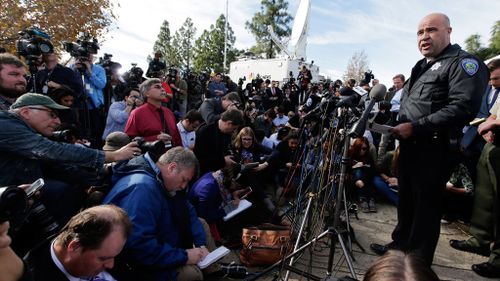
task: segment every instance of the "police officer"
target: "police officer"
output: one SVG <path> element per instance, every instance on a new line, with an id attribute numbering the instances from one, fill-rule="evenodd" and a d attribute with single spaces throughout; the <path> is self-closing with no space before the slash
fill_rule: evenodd
<path id="1" fill-rule="evenodd" d="M 445 185 L 451 174 L 450 151 L 450 141 L 461 128 L 475 116 L 478 111 L 482 94 L 485 90 L 488 74 L 486 66 L 475 57 L 462 50 L 459 46 L 450 44 L 451 27 L 448 16 L 438 13 L 433 13 L 424 17 L 419 24 L 417 32 L 418 47 L 424 58 L 416 63 L 412 70 L 410 79 L 404 84 L 399 115 L 399 124 L 392 129 L 392 134 L 400 140 L 400 154 L 398 162 L 398 173 L 400 202 L 398 206 L 398 223 L 392 234 L 393 241 L 387 245 L 371 244 L 371 249 L 381 255 L 391 248 L 411 252 L 421 256 L 431 266 L 440 231 L 441 203 Z"/>

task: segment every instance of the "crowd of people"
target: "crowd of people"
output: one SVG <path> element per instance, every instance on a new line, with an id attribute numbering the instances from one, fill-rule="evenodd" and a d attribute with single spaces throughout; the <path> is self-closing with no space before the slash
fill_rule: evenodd
<path id="1" fill-rule="evenodd" d="M 59 64 L 57 54 L 42 54 L 40 70 L 28 80 L 25 64 L 12 54 L 0 54 L 0 119 L 3 125 L 0 134 L 0 186 L 15 186 L 24 189 L 41 177 L 46 181 L 39 194 L 29 198 L 29 211 L 7 212 L 0 229 L 0 258 L 6 257 L 11 265 L 8 274 L 20 278 L 38 280 L 200 280 L 207 276 L 217 276 L 221 270 L 217 264 L 202 270 L 196 264 L 217 247 L 241 239 L 241 228 L 266 222 L 284 223 L 278 211 L 285 202 L 296 200 L 301 171 L 315 168 L 302 157 L 305 147 L 321 141 L 324 134 L 335 129 L 335 111 L 324 107 L 324 101 L 343 101 L 346 107 L 363 107 L 370 95 L 360 96 L 355 89 L 356 85 L 368 92 L 380 81 L 313 81 L 310 71 L 303 65 L 297 80 L 277 81 L 258 79 L 240 87 L 221 73 L 214 73 L 204 85 L 193 87 L 182 78 L 180 71 L 167 71 L 158 53 L 147 72 L 149 78 L 129 85 L 94 62 L 93 53 L 67 67 Z M 377 212 L 377 200 L 386 200 L 398 208 L 398 222 L 389 244 L 371 244 L 377 254 L 398 250 L 418 256 L 420 266 L 431 266 L 442 221 L 470 220 L 472 239 L 449 242 L 456 249 L 489 256 L 490 261 L 472 266 L 474 272 L 487 277 L 500 277 L 498 195 L 495 175 L 500 175 L 495 134 L 499 112 L 500 60 L 493 60 L 487 65 L 450 42 L 451 24 L 445 14 L 430 14 L 422 19 L 417 32 L 419 48 L 424 58 L 415 65 L 408 80 L 400 73 L 393 77 L 393 85 L 380 103 L 375 122 L 392 126 L 389 134 L 366 132 L 350 142 L 347 179 L 349 196 L 366 213 Z M 229 221 L 222 218 L 244 198 L 252 202 L 252 207 Z M 378 270 L 371 269 L 364 280 L 387 280 L 373 279 Z M 485 122 L 478 126 L 468 124 L 476 116 Z M 424 280 L 438 280 L 431 270 Z M 24 270 L 15 270 L 23 265 L 13 252 L 24 259 Z"/>

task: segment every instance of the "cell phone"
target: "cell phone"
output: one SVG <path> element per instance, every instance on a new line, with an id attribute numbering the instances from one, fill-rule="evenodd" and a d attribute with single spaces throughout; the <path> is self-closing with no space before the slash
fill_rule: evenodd
<path id="1" fill-rule="evenodd" d="M 241 200 L 245 198 L 250 194 L 251 194 L 253 190 L 252 189 L 251 187 L 248 187 L 244 189 L 242 193 L 240 193 L 239 198 Z"/>
<path id="2" fill-rule="evenodd" d="M 26 190 L 25 191 L 27 195 L 28 198 L 32 197 L 32 196 L 44 186 L 44 182 L 43 178 L 39 178 L 39 179 L 32 183 L 28 189 Z"/>

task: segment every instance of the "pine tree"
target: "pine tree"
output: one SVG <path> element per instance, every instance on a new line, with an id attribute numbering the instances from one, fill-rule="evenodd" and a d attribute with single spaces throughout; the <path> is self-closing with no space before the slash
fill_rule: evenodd
<path id="1" fill-rule="evenodd" d="M 224 46 L 225 22 L 226 20 L 224 15 L 220 15 L 215 24 L 210 26 L 210 31 L 204 30 L 202 34 L 195 42 L 195 51 L 194 66 L 196 71 L 217 72 L 224 72 Z M 227 62 L 228 64 L 236 59 L 238 52 L 234 47 L 234 43 L 236 39 L 233 30 L 228 23 L 227 44 Z"/>
<path id="2" fill-rule="evenodd" d="M 246 23 L 246 27 L 255 37 L 257 44 L 250 49 L 253 53 L 265 53 L 267 58 L 273 58 L 280 51 L 277 45 L 272 41 L 268 31 L 268 27 L 271 26 L 279 39 L 291 36 L 291 29 L 289 25 L 293 17 L 288 12 L 288 3 L 284 0 L 261 0 L 261 8 L 260 12 L 255 13 L 251 21 Z"/>
<path id="3" fill-rule="evenodd" d="M 160 28 L 160 31 L 158 35 L 158 39 L 155 42 L 153 48 L 153 53 L 160 51 L 162 55 L 165 62 L 166 61 L 167 65 L 180 65 L 180 57 L 177 51 L 172 44 L 172 39 L 169 26 L 169 22 L 166 20 L 164 20 Z"/>
<path id="4" fill-rule="evenodd" d="M 193 24 L 192 19 L 188 17 L 183 24 L 179 30 L 175 32 L 172 43 L 173 48 L 175 49 L 178 55 L 179 62 L 178 66 L 184 69 L 188 70 L 191 66 L 194 51 L 193 50 L 194 37 L 196 32 L 196 28 Z"/>

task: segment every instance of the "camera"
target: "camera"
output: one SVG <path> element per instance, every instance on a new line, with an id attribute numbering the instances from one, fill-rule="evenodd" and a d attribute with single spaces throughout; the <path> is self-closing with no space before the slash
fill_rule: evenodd
<path id="1" fill-rule="evenodd" d="M 163 74 L 166 67 L 166 65 L 164 62 L 160 61 L 157 59 L 153 59 L 149 64 L 148 71 L 147 69 L 146 77 L 151 78 L 160 78 Z"/>
<path id="2" fill-rule="evenodd" d="M 118 71 L 122 66 L 120 63 L 114 62 L 112 60 L 113 55 L 111 54 L 105 53 L 103 57 L 100 57 L 98 62 L 96 63 L 101 66 L 105 69 L 107 77 L 109 78 L 110 77 Z"/>
<path id="3" fill-rule="evenodd" d="M 17 54 L 25 58 L 30 68 L 30 71 L 35 71 L 36 65 L 35 61 L 44 53 L 53 53 L 54 49 L 53 46 L 49 40 L 50 36 L 38 28 L 32 27 L 19 32 L 20 37 L 16 43 Z"/>
<path id="4" fill-rule="evenodd" d="M 368 71 L 364 73 L 365 78 L 364 81 L 365 82 L 367 83 L 365 84 L 369 84 L 372 78 L 373 79 L 374 79 L 374 75 L 373 75 L 371 70 L 368 70 Z"/>
<path id="5" fill-rule="evenodd" d="M 241 78 L 239 78 L 238 82 L 238 86 L 241 88 L 244 82 L 245 80 L 246 82 L 246 77 L 245 76 Z"/>
<path id="6" fill-rule="evenodd" d="M 178 70 L 174 68 L 170 68 L 168 71 L 167 75 L 171 80 L 175 80 L 177 76 L 178 72 Z"/>
<path id="7" fill-rule="evenodd" d="M 163 141 L 159 140 L 152 142 L 147 142 L 141 137 L 136 137 L 131 141 L 133 142 L 137 142 L 138 145 L 141 150 L 141 153 L 144 154 L 148 152 L 153 161 L 156 162 L 162 154 L 164 154 L 167 150 L 171 148 L 171 143 L 170 146 L 166 145 Z"/>
<path id="8" fill-rule="evenodd" d="M 24 213 L 27 207 L 27 196 L 25 192 L 21 189 L 16 186 L 8 186 L 4 187 L 0 187 L 0 223 L 10 220 Z"/>
<path id="9" fill-rule="evenodd" d="M 97 54 L 99 47 L 98 42 L 96 38 L 91 39 L 90 34 L 86 32 L 80 32 L 76 42 L 63 41 L 63 46 L 65 50 L 70 53 L 70 55 L 76 59 L 80 62 L 84 62 L 88 60 L 88 56 L 91 54 Z"/>
<path id="10" fill-rule="evenodd" d="M 54 133 L 48 138 L 54 141 L 66 143 L 75 143 L 78 138 L 79 138 L 78 133 L 75 128 L 71 128 L 73 129 L 67 129 L 56 131 L 52 132 Z"/>
<path id="11" fill-rule="evenodd" d="M 132 63 L 132 68 L 123 75 L 123 77 L 126 82 L 128 87 L 131 88 L 138 88 L 140 84 L 145 80 L 142 76 L 144 72 L 143 71 L 140 67 L 137 67 L 137 63 Z"/>

